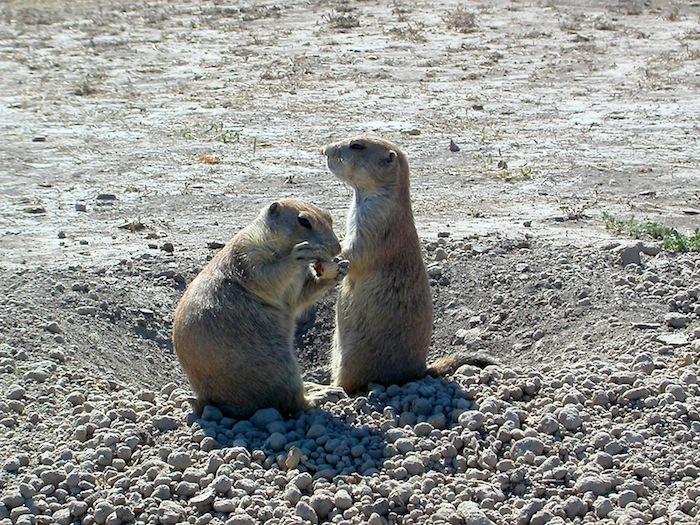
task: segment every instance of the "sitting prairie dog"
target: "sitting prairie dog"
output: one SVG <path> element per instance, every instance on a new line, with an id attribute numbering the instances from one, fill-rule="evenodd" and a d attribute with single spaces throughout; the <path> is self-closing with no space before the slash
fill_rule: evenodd
<path id="1" fill-rule="evenodd" d="M 409 186 L 409 165 L 405 154 L 392 142 L 374 136 L 362 135 L 331 144 L 323 149 L 330 171 L 354 190 L 347 218 L 345 239 L 342 244 L 342 258 L 349 260 L 349 270 L 338 290 L 335 327 L 331 357 L 332 382 L 350 394 L 364 388 L 371 382 L 383 384 L 402 384 L 431 374 L 435 376 L 450 372 L 462 364 L 491 365 L 488 359 L 459 356 L 449 356 L 428 367 L 426 361 L 432 333 L 433 319 L 432 295 L 413 218 Z"/>
<path id="2" fill-rule="evenodd" d="M 346 266 L 332 259 L 340 252 L 340 245 L 333 231 L 331 216 L 327 211 L 294 199 L 283 199 L 264 207 L 252 223 L 244 228 L 208 263 L 187 288 L 175 311 L 173 326 L 174 349 L 197 398 L 192 404 L 199 414 L 206 404 L 218 406 L 228 416 L 239 418 L 248 417 L 261 408 L 273 407 L 288 416 L 309 407 L 293 345 L 293 336 L 297 314 L 319 298 L 343 277 Z"/>

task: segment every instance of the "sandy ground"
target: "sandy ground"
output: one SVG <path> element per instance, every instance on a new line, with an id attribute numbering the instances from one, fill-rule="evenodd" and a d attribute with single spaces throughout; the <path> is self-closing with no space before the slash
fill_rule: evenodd
<path id="1" fill-rule="evenodd" d="M 349 193 L 327 173 L 318 150 L 326 142 L 360 131 L 373 131 L 398 141 L 409 154 L 414 171 L 413 194 L 418 225 L 425 237 L 444 229 L 459 234 L 527 231 L 541 236 L 595 239 L 602 233 L 602 210 L 623 218 L 649 218 L 687 229 L 698 225 L 697 217 L 683 213 L 697 209 L 700 28 L 697 5 L 671 2 L 411 3 L 393 2 L 177 3 L 6 2 L 2 7 L 0 33 L 3 56 L 0 90 L 2 229 L 2 265 L 104 265 L 148 250 L 149 236 L 166 239 L 180 252 L 206 253 L 206 240 L 226 241 L 264 202 L 284 194 L 306 198 L 331 209 L 341 225 Z M 118 226 L 140 221 L 148 230 L 134 234 Z M 554 222 L 583 214 L 591 220 Z M 450 138 L 462 149 L 455 154 L 448 149 Z"/>
<path id="2" fill-rule="evenodd" d="M 340 235 L 351 193 L 326 170 L 320 147 L 356 132 L 373 131 L 399 143 L 411 159 L 414 212 L 430 265 L 441 247 L 449 255 L 432 281 L 437 315 L 432 354 L 443 354 L 481 334 L 477 345 L 506 363 L 555 370 L 570 363 L 647 351 L 672 353 L 687 365 L 697 366 L 697 277 L 693 255 L 644 257 L 645 269 L 670 284 L 657 294 L 625 274 L 613 243 L 631 243 L 605 230 L 603 212 L 622 219 L 654 220 L 687 232 L 700 226 L 700 88 L 700 4 L 659 1 L 514 2 L 302 1 L 279 2 L 103 2 L 31 0 L 0 3 L 0 296 L 0 357 L 37 360 L 59 347 L 71 365 L 93 375 L 153 388 L 172 382 L 186 384 L 169 344 L 172 311 L 185 286 L 220 244 L 251 219 L 264 203 L 291 195 L 330 209 Z M 320 305 L 317 323 L 299 338 L 300 354 L 307 378 L 324 379 L 333 298 Z M 669 344 L 664 314 L 683 307 L 689 317 L 680 339 Z M 3 374 L 3 388 L 13 379 Z"/>

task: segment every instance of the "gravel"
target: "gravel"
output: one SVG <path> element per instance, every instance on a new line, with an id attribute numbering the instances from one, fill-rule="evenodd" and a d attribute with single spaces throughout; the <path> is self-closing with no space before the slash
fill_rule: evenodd
<path id="1" fill-rule="evenodd" d="M 488 349 L 504 362 L 482 369 L 465 365 L 449 378 L 427 378 L 400 386 L 372 386 L 366 394 L 343 399 L 285 421 L 274 409 L 261 410 L 245 422 L 226 418 L 216 407 L 207 407 L 201 419 L 191 414 L 187 384 L 173 380 L 146 388 L 146 381 L 122 381 L 105 370 L 99 375 L 71 349 L 41 353 L 5 342 L 0 348 L 0 423 L 6 436 L 1 469 L 0 524 L 120 524 L 373 523 L 527 524 L 586 523 L 635 524 L 697 523 L 700 516 L 700 386 L 698 382 L 698 264 L 693 254 L 644 256 L 645 267 L 620 266 L 613 251 L 599 249 L 577 268 L 567 262 L 583 253 L 556 246 L 509 250 L 510 241 L 481 239 L 479 254 L 462 243 L 441 236 L 432 247 L 441 246 L 441 270 L 433 282 L 439 318 L 450 308 L 459 310 L 466 327 L 481 329 L 445 346 Z M 568 347 L 551 338 L 557 331 L 556 321 L 546 322 L 565 306 L 556 300 L 542 301 L 538 310 L 517 309 L 521 288 L 493 286 L 469 304 L 458 279 L 483 263 L 494 273 L 512 257 L 538 271 L 535 259 L 551 261 L 550 250 L 559 254 L 559 263 L 538 279 L 562 284 L 531 290 L 530 300 L 537 304 L 543 290 L 590 312 L 579 319 L 591 325 L 600 321 L 590 313 L 622 296 L 621 310 L 642 301 L 645 308 L 633 310 L 635 321 L 651 328 L 618 325 L 615 341 L 625 334 L 625 347 L 614 353 L 592 325 L 588 330 L 586 359 Z M 504 320 L 493 330 L 483 326 L 508 307 L 511 320 L 537 311 L 541 322 L 518 324 L 529 365 L 498 351 L 518 344 Z M 681 333 L 689 342 L 676 348 L 659 341 L 658 335 Z M 437 342 L 460 329 L 438 318 Z M 572 282 L 570 271 L 586 281 L 587 271 L 598 275 L 598 281 Z M 84 286 L 66 284 L 64 294 L 84 294 Z M 584 307 L 577 303 L 582 293 L 592 302 Z M 61 321 L 62 332 L 70 338 L 71 326 Z M 540 363 L 529 357 L 541 351 Z"/>

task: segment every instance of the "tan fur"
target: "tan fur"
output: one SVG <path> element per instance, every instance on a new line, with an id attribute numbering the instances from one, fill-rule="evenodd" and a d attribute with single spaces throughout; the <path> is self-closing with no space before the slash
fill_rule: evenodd
<path id="1" fill-rule="evenodd" d="M 331 360 L 333 382 L 351 393 L 363 388 L 370 382 L 386 384 L 400 384 L 426 375 L 426 359 L 432 331 L 433 315 L 431 293 L 412 213 L 409 188 L 409 168 L 405 154 L 393 143 L 375 137 L 361 136 L 348 139 L 326 147 L 324 151 L 330 171 L 353 189 L 354 195 L 348 215 L 342 253 L 349 262 L 349 271 L 338 292 L 335 329 Z"/>
<path id="2" fill-rule="evenodd" d="M 228 415 L 239 418 L 248 417 L 260 408 L 273 407 L 288 416 L 309 407 L 293 347 L 293 334 L 297 315 L 336 283 L 333 279 L 322 280 L 313 273 L 309 264 L 319 261 L 330 261 L 341 249 L 333 230 L 331 216 L 327 211 L 293 199 L 284 199 L 263 208 L 251 224 L 242 229 L 207 265 L 187 288 L 176 309 L 173 326 L 173 339 L 175 351 L 197 397 L 195 409 L 199 411 L 207 404 L 218 406 Z"/>
<path id="3" fill-rule="evenodd" d="M 329 169 L 336 177 L 350 186 L 354 193 L 347 219 L 346 236 L 342 244 L 342 258 L 349 260 L 349 271 L 338 291 L 336 321 L 331 359 L 332 382 L 352 393 L 364 388 L 371 382 L 387 385 L 404 383 L 432 374 L 443 374 L 457 365 L 480 361 L 469 357 L 448 357 L 428 368 L 426 361 L 432 333 L 433 319 L 432 297 L 411 207 L 408 161 L 404 153 L 392 142 L 374 136 L 364 135 L 344 140 L 324 148 Z"/>

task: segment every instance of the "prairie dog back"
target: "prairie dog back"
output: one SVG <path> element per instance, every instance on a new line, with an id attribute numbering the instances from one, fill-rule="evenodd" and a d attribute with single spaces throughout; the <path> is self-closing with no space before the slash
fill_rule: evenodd
<path id="1" fill-rule="evenodd" d="M 310 264 L 329 261 L 340 252 L 340 245 L 333 231 L 330 213 L 315 206 L 293 199 L 283 199 L 264 207 L 253 221 L 239 232 L 205 267 L 187 288 L 176 309 L 173 327 L 173 339 L 175 351 L 197 397 L 195 409 L 199 412 L 207 404 L 216 405 L 230 416 L 239 418 L 248 417 L 260 408 L 273 407 L 288 416 L 308 407 L 300 372 L 293 348 L 293 334 L 297 314 L 337 284 L 337 279 L 325 279 L 315 273 Z"/>

